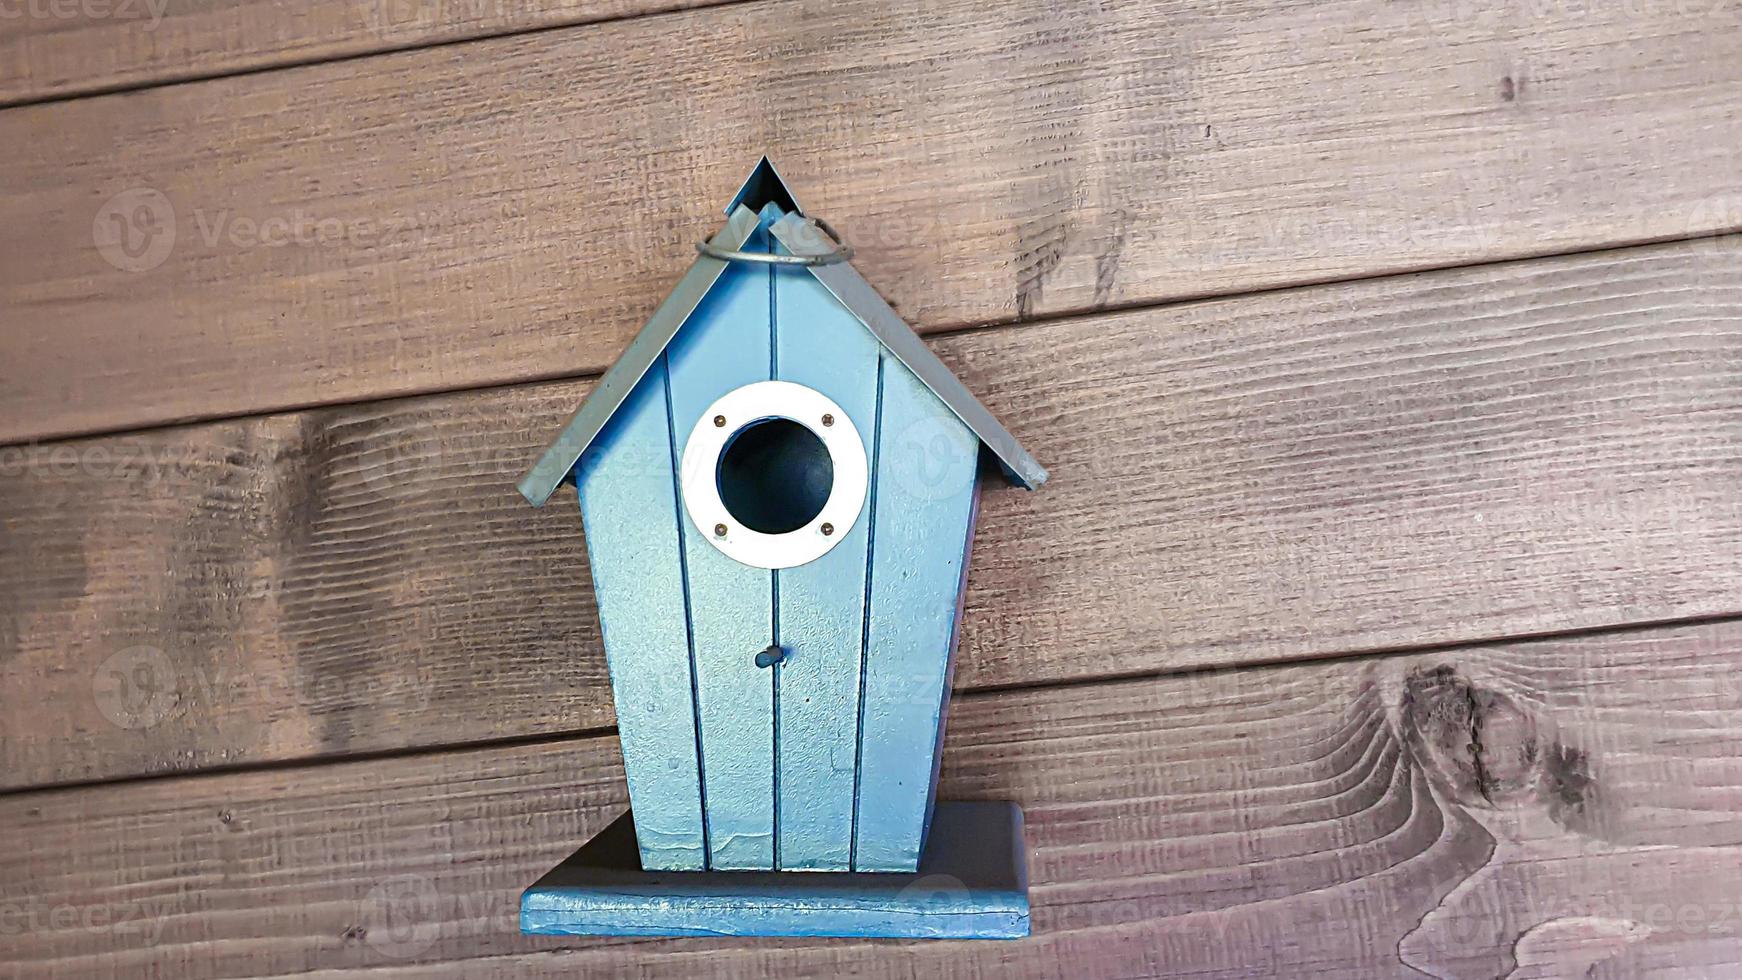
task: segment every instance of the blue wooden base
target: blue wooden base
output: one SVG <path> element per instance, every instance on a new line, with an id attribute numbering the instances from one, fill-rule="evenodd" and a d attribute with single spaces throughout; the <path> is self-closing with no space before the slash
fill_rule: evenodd
<path id="1" fill-rule="evenodd" d="M 631 813 L 626 813 L 525 892 L 521 904 L 521 929 L 526 934 L 618 936 L 797 936 L 1016 939 L 1030 934 L 1022 812 L 1015 803 L 937 803 L 929 839 L 918 873 L 780 872 L 648 872 L 641 869 Z"/>

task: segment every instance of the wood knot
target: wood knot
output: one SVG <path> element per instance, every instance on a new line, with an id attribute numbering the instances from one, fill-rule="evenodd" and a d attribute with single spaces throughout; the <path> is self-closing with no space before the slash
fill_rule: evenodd
<path id="1" fill-rule="evenodd" d="M 1450 666 L 1443 665 L 1411 671 L 1405 681 L 1401 708 L 1408 741 L 1417 760 L 1454 799 L 1471 806 L 1510 807 L 1541 799 L 1557 812 L 1581 807 L 1592 783 L 1585 754 L 1564 744 L 1525 706 L 1507 694 L 1474 684 Z"/>

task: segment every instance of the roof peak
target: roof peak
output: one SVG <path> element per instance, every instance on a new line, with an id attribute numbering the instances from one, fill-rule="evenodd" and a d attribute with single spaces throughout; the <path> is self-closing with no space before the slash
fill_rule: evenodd
<path id="1" fill-rule="evenodd" d="M 760 213 L 765 205 L 772 202 L 780 206 L 783 211 L 803 214 L 802 208 L 768 156 L 764 154 L 752 169 L 738 191 L 723 210 L 729 217 L 741 204 L 752 211 Z"/>
<path id="2" fill-rule="evenodd" d="M 519 490 L 533 505 L 542 505 L 562 483 L 572 478 L 575 465 L 724 274 L 732 257 L 763 227 L 794 256 L 830 255 L 839 246 L 814 230 L 815 219 L 804 217 L 770 162 L 764 157 L 736 198 L 725 226 L 709 240 L 683 277 L 619 358 L 609 367 L 561 433 L 520 481 Z M 1007 479 L 1018 486 L 1033 490 L 1047 479 L 1046 471 L 987 410 L 848 262 L 808 264 L 801 267 L 872 333 L 884 350 L 932 391 L 971 430 L 998 461 Z"/>

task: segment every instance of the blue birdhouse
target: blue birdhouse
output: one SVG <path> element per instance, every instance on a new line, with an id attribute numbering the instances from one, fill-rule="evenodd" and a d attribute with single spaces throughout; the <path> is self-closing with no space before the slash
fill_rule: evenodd
<path id="1" fill-rule="evenodd" d="M 526 893 L 522 921 L 526 931 L 576 934 L 1025 935 L 1028 926 L 1019 811 L 1009 804 L 936 804 L 935 794 L 951 675 L 982 473 L 1033 490 L 1047 474 L 850 265 L 851 251 L 824 221 L 809 218 L 766 158 L 727 205 L 727 221 L 519 485 L 527 500 L 541 506 L 566 481 L 577 486 L 628 782 L 630 814 Z"/>

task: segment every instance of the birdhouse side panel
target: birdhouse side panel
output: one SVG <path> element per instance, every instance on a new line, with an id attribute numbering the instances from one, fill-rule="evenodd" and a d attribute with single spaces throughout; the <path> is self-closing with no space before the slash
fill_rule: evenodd
<path id="1" fill-rule="evenodd" d="M 701 747 L 701 771 L 710 867 L 716 870 L 771 870 L 774 866 L 774 673 L 755 664 L 755 655 L 774 640 L 772 572 L 733 561 L 703 538 L 713 530 L 697 526 L 686 516 L 682 517 L 683 553 L 687 576 Z M 770 271 L 765 265 L 733 264 L 667 347 L 675 451 L 679 459 L 690 434 L 711 404 L 730 391 L 755 382 L 773 380 Z M 767 250 L 770 237 L 759 230 L 744 247 L 748 251 Z"/>
<path id="2" fill-rule="evenodd" d="M 856 871 L 914 871 L 927 835 L 951 676 L 962 592 L 977 501 L 980 441 L 949 408 L 895 357 L 883 355 L 871 536 L 872 555 L 868 595 L 855 856 Z"/>
<path id="3" fill-rule="evenodd" d="M 643 379 L 578 465 L 576 476 L 589 556 L 643 866 L 651 870 L 701 870 L 706 865 L 679 520 L 663 359 Z"/>
<path id="4" fill-rule="evenodd" d="M 855 791 L 858 757 L 858 710 L 864 634 L 870 507 L 865 506 L 850 527 L 836 528 L 841 540 L 817 560 L 775 572 L 777 641 L 787 656 L 775 669 L 776 701 L 778 866 L 786 870 L 847 870 L 851 868 Z M 858 320 L 806 269 L 775 267 L 775 362 L 778 379 L 811 387 L 834 401 L 845 415 L 830 426 L 853 425 L 862 436 L 869 454 L 876 432 L 880 345 Z"/>

